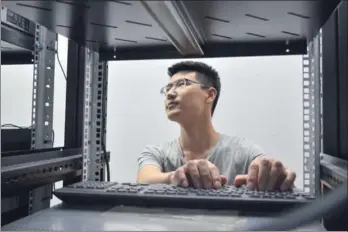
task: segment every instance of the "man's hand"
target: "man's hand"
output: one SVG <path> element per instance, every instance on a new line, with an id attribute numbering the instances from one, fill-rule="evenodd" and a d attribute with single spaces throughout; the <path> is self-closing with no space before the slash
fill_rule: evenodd
<path id="1" fill-rule="evenodd" d="M 252 190 L 257 189 L 263 191 L 281 190 L 283 191 L 291 189 L 296 178 L 296 174 L 289 169 L 285 168 L 281 162 L 270 158 L 265 157 L 256 158 L 250 165 L 247 175 L 240 175 L 236 176 L 234 185 L 238 186 L 246 184 L 248 188 Z"/>
<path id="2" fill-rule="evenodd" d="M 174 172 L 170 174 L 169 181 L 170 183 L 185 187 L 192 186 L 196 188 L 214 188 L 219 189 L 223 185 L 227 183 L 227 177 L 221 176 L 219 171 L 217 167 L 213 164 L 206 160 L 202 159 L 200 160 L 192 160 L 183 166 L 179 168 Z"/>

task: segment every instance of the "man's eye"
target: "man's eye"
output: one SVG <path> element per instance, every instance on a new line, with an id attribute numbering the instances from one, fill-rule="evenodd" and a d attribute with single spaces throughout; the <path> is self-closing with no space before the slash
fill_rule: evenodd
<path id="1" fill-rule="evenodd" d="M 185 81 L 180 81 L 176 84 L 179 86 L 181 86 L 185 85 Z"/>

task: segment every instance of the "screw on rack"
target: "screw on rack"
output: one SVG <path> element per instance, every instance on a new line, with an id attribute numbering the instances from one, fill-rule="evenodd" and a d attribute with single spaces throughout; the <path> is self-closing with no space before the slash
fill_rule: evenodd
<path id="1" fill-rule="evenodd" d="M 35 50 L 36 48 L 39 52 L 43 50 L 43 48 L 42 44 L 38 41 L 36 41 L 34 47 L 35 45 Z"/>

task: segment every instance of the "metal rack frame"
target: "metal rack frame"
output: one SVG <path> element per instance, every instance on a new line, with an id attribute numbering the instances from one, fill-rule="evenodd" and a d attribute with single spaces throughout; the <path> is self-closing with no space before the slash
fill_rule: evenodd
<path id="1" fill-rule="evenodd" d="M 106 117 L 101 113 L 105 112 L 106 102 L 107 74 L 107 62 L 99 61 L 99 54 L 87 48 L 79 46 L 70 40 L 69 59 L 73 58 L 74 46 L 78 48 L 77 55 L 81 58 L 79 64 L 86 68 L 82 70 L 76 70 L 75 66 L 69 65 L 67 76 L 67 97 L 66 101 L 68 106 L 66 110 L 67 127 L 64 147 L 54 148 L 53 114 L 54 94 L 54 77 L 57 34 L 38 24 L 31 23 L 28 19 L 29 26 L 34 25 L 32 34 L 18 30 L 15 25 L 8 23 L 5 16 L 2 21 L 2 40 L 15 45 L 21 48 L 25 48 L 24 52 L 12 53 L 5 53 L 3 64 L 24 64 L 33 63 L 32 109 L 31 120 L 32 125 L 31 150 L 2 153 L 2 165 L 1 169 L 2 187 L 2 223 L 5 224 L 20 218 L 50 207 L 50 203 L 54 183 L 61 180 L 66 184 L 78 181 L 88 172 L 88 179 L 103 181 L 105 177 L 104 173 L 105 157 L 109 156 L 109 152 L 103 151 L 101 138 L 105 138 L 106 130 L 104 124 Z M 32 54 L 24 59 L 18 59 L 18 55 L 28 54 Z M 93 161 L 88 163 L 82 158 L 88 155 Z M 84 112 L 80 109 L 77 105 L 84 105 Z M 70 123 L 79 122 L 75 128 Z M 95 165 L 93 170 L 89 168 L 91 163 Z M 2 12 L 6 13 L 6 8 L 2 6 Z M 79 72 L 79 80 L 74 72 Z M 84 102 L 76 102 L 76 98 Z M 76 86 L 81 86 L 78 92 Z M 14 190 L 19 194 L 13 195 Z M 78 133 L 83 136 L 77 138 Z M 71 129 L 76 129 L 72 134 Z"/>
<path id="2" fill-rule="evenodd" d="M 68 50 L 68 58 L 64 148 L 54 148 L 52 139 L 54 78 L 54 67 L 56 34 L 39 24 L 35 24 L 33 35 L 29 32 L 25 33 L 13 27 L 8 27 L 2 24 L 1 33 L 2 40 L 12 43 L 27 50 L 17 53 L 5 53 L 2 57 L 2 64 L 34 64 L 33 81 L 32 120 L 33 129 L 32 138 L 32 150 L 6 153 L 2 158 L 2 212 L 9 212 L 7 223 L 48 207 L 52 194 L 52 183 L 63 180 L 65 185 L 82 180 L 105 181 L 104 171 L 109 158 L 105 148 L 106 126 L 106 108 L 108 60 L 120 60 L 182 58 L 187 53 L 188 57 L 195 57 L 203 50 L 206 57 L 301 54 L 306 50 L 306 40 L 291 41 L 287 44 L 275 42 L 264 42 L 263 46 L 240 42 L 236 44 L 208 44 L 200 45 L 201 34 L 179 2 L 173 5 L 182 15 L 171 14 L 161 25 L 163 30 L 169 28 L 166 33 L 169 38 L 178 37 L 174 47 L 167 45 L 146 47 L 134 49 L 120 48 L 112 50 L 89 44 L 79 42 L 87 34 L 82 27 L 74 41 L 69 39 Z M 303 56 L 303 122 L 304 190 L 319 195 L 322 191 L 320 177 L 329 179 L 342 178 L 342 172 L 348 164 L 339 162 L 340 172 L 335 174 L 330 167 L 338 162 L 326 155 L 322 156 L 324 161 L 320 162 L 320 153 L 337 154 L 339 148 L 329 144 L 325 137 L 329 122 L 322 119 L 329 108 L 324 96 L 328 87 L 322 84 L 327 65 L 322 55 L 328 49 L 326 37 L 330 36 L 328 26 L 323 26 L 323 32 L 311 32 L 307 50 L 307 54 Z M 151 6 L 152 2 L 143 4 L 153 18 L 164 19 L 160 9 L 166 5 Z M 340 27 L 340 34 L 344 32 L 343 26 L 344 18 L 339 26 L 329 20 L 325 25 Z M 332 60 L 333 64 L 341 62 L 341 73 L 347 72 L 343 67 L 347 57 L 341 60 Z M 86 16 L 83 11 L 75 10 L 80 20 L 84 20 Z M 347 2 L 342 2 L 338 11 L 347 9 Z M 348 117 L 347 110 L 337 114 Z M 184 27 L 180 27 L 180 22 L 188 22 Z M 12 196 L 13 191 L 18 191 L 18 196 Z M 341 88 L 348 87 L 344 81 Z M 331 7 L 339 1 L 332 1 Z M 347 45 L 341 41 L 341 48 Z M 326 165 L 323 172 L 320 166 Z M 2 11 L 7 10 L 2 6 Z M 287 53 L 288 48 L 291 52 Z"/>
<path id="3" fill-rule="evenodd" d="M 321 97 L 321 67 L 320 63 L 321 51 L 320 47 L 321 33 L 320 33 L 308 44 L 308 54 L 303 56 L 303 157 L 303 168 L 304 191 L 320 195 L 320 160 L 319 154 L 321 153 Z"/>

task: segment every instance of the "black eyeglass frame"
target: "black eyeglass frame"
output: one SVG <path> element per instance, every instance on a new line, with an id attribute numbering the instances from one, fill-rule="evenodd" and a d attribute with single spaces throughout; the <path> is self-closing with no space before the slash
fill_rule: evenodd
<path id="1" fill-rule="evenodd" d="M 200 83 L 200 82 L 192 80 L 186 78 L 182 78 L 166 85 L 167 86 L 162 87 L 160 91 L 161 94 L 166 95 L 170 90 L 170 89 L 174 87 L 175 89 L 179 87 L 184 87 L 188 86 L 188 83 L 192 84 L 196 84 L 200 85 L 201 88 L 209 88 L 213 86 L 211 86 L 205 85 Z M 176 84 L 182 82 L 183 80 L 183 85 Z"/>

